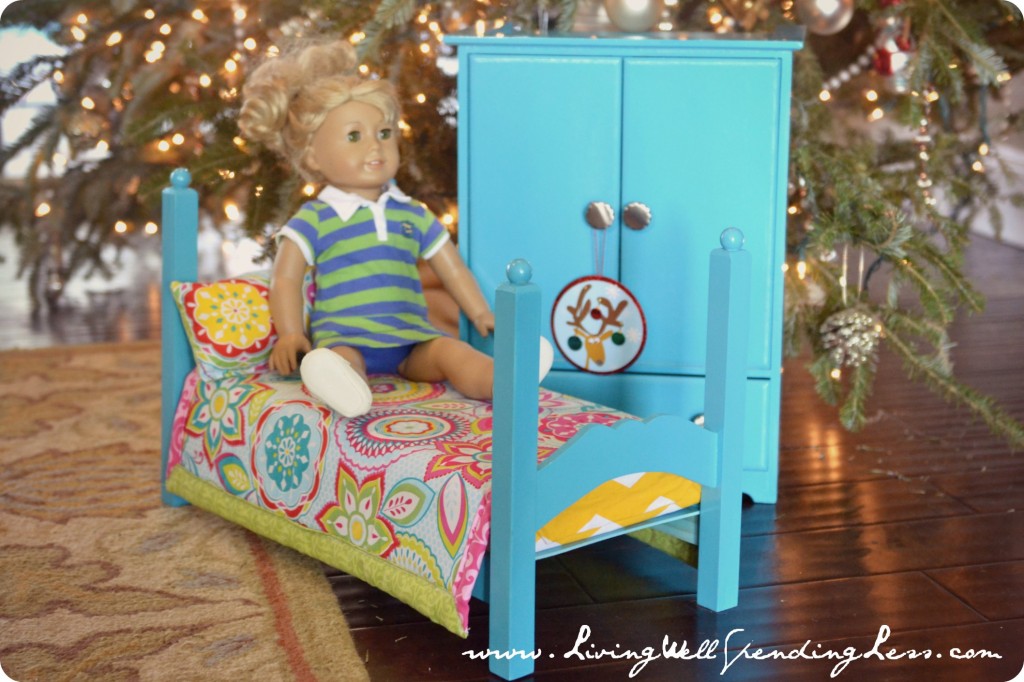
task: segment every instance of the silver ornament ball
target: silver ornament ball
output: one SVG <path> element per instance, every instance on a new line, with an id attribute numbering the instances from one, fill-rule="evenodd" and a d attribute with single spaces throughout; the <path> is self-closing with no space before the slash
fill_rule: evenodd
<path id="1" fill-rule="evenodd" d="M 640 32 L 649 31 L 657 25 L 662 15 L 664 8 L 664 0 L 604 0 L 604 5 L 608 16 L 615 26 L 625 32 Z"/>
<path id="2" fill-rule="evenodd" d="M 796 0 L 795 9 L 800 22 L 805 25 L 810 32 L 820 35 L 831 35 L 839 32 L 848 25 L 854 13 L 854 0 Z"/>

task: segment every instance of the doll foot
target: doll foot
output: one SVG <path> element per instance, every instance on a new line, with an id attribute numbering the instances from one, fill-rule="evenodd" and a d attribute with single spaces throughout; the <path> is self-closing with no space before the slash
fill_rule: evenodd
<path id="1" fill-rule="evenodd" d="M 372 394 L 364 378 L 341 356 L 326 348 L 318 348 L 305 355 L 300 366 L 300 373 L 304 384 L 311 394 L 335 411 L 346 417 L 355 417 L 368 413 L 372 405 Z"/>
<path id="2" fill-rule="evenodd" d="M 540 339 L 539 382 L 543 380 L 549 372 L 553 364 L 554 358 L 554 353 L 552 345 L 543 335 Z"/>

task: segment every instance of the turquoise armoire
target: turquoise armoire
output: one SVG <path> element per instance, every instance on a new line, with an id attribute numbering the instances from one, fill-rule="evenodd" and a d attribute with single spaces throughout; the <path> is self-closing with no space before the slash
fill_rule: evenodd
<path id="1" fill-rule="evenodd" d="M 638 358 L 622 372 L 602 375 L 581 372 L 557 353 L 555 367 L 543 385 L 643 416 L 669 412 L 696 419 L 703 403 L 708 258 L 724 228 L 739 227 L 753 259 L 743 491 L 759 502 L 775 502 L 777 495 L 783 293 L 792 51 L 802 46 L 802 32 L 795 30 L 757 37 L 694 34 L 514 36 L 448 36 L 458 51 L 460 252 L 489 297 L 505 278 L 504 265 L 517 256 L 528 260 L 543 294 L 543 311 L 550 311 L 558 293 L 576 278 L 598 274 L 622 283 L 637 298 L 647 323 L 645 346 Z M 479 348 L 491 347 L 465 324 L 462 335 Z"/>

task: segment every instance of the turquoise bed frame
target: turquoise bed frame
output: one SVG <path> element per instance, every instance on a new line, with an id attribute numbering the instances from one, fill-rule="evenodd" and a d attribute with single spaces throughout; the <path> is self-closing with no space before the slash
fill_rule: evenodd
<path id="1" fill-rule="evenodd" d="M 671 541 L 681 540 L 697 545 L 697 604 L 716 611 L 732 608 L 738 601 L 747 317 L 750 294 L 750 255 L 742 249 L 743 234 L 732 227 L 722 232 L 721 247 L 710 254 L 707 378 L 703 428 L 678 415 L 660 415 L 645 421 L 623 420 L 612 426 L 589 425 L 541 464 L 537 464 L 538 404 L 538 368 L 537 339 L 541 334 L 540 290 L 531 281 L 531 267 L 523 260 L 512 260 L 507 269 L 507 282 L 496 291 L 495 386 L 490 550 L 473 594 L 489 602 L 489 650 L 512 654 L 488 659 L 491 672 L 509 681 L 533 672 L 536 559 L 581 547 L 586 541 L 539 553 L 535 549 L 535 532 L 594 487 L 616 477 L 642 471 L 673 473 L 702 485 L 701 502 L 696 506 L 600 536 L 597 541 L 649 527 Z M 171 186 L 163 191 L 162 354 L 162 474 L 165 478 L 172 422 L 185 380 L 194 365 L 191 350 L 170 292 L 170 282 L 197 280 L 198 198 L 187 170 L 177 169 L 171 175 Z M 178 506 L 190 503 L 162 487 L 164 504 Z M 321 561 L 330 558 L 305 549 Z"/>

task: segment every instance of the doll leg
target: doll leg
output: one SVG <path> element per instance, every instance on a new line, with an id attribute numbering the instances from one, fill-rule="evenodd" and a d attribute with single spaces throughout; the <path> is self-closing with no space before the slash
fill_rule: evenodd
<path id="1" fill-rule="evenodd" d="M 493 395 L 493 359 L 461 341 L 448 337 L 442 337 L 417 344 L 406 359 L 400 364 L 398 370 L 401 375 L 414 381 L 426 381 L 435 382 L 448 380 L 465 397 L 476 399 L 491 399 Z"/>
<path id="2" fill-rule="evenodd" d="M 414 381 L 448 381 L 464 396 L 475 399 L 493 399 L 493 359 L 462 341 L 447 337 L 441 337 L 417 345 L 398 369 L 400 374 Z M 547 339 L 540 337 L 539 381 L 543 379 L 551 368 L 553 360 L 553 350 Z"/>
<path id="3" fill-rule="evenodd" d="M 336 347 L 332 349 L 318 348 L 305 355 L 300 366 L 300 372 L 303 382 L 310 393 L 334 410 L 346 417 L 354 417 L 367 413 L 372 405 L 372 394 L 368 385 L 365 373 L 365 363 L 361 353 L 356 349 L 348 347 Z"/>

